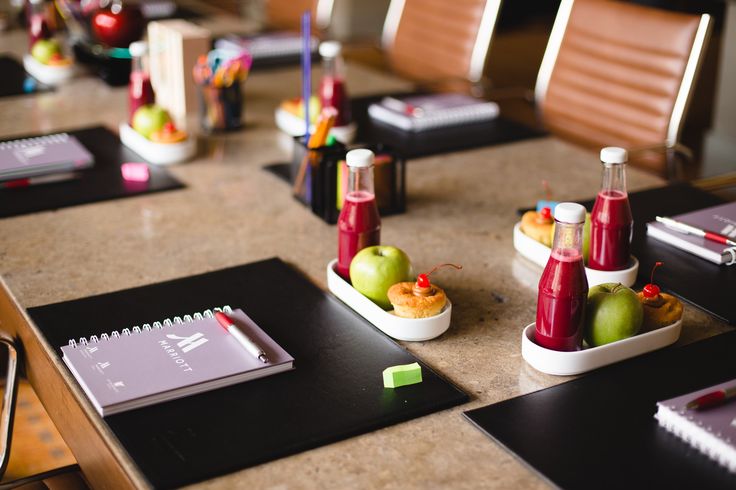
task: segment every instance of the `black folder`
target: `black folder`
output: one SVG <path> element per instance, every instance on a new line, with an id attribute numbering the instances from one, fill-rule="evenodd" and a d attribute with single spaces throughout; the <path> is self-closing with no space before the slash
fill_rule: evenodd
<path id="1" fill-rule="evenodd" d="M 736 476 L 658 425 L 654 417 L 657 402 L 736 378 L 736 330 L 685 346 L 665 349 L 609 366 L 570 382 L 467 412 L 465 416 L 480 429 L 519 458 L 552 484 L 565 489 L 613 489 L 636 488 L 689 489 L 736 489 Z"/>
<path id="2" fill-rule="evenodd" d="M 146 182 L 128 182 L 123 179 L 120 168 L 124 162 L 146 162 L 142 158 L 122 144 L 116 134 L 101 125 L 88 128 L 55 132 L 65 132 L 76 137 L 94 157 L 95 161 L 93 167 L 80 171 L 81 177 L 73 180 L 8 189 L 0 189 L 0 218 L 119 198 L 185 187 L 164 168 L 149 164 L 150 179 Z M 4 139 L 0 142 L 40 136 L 36 134 Z"/>
<path id="3" fill-rule="evenodd" d="M 228 304 L 242 309 L 265 331 L 295 358 L 296 370 L 197 395 L 103 418 L 153 487 L 177 487 L 295 453 L 467 402 L 468 396 L 422 363 L 423 382 L 395 389 L 383 389 L 382 372 L 386 367 L 414 362 L 418 360 L 330 294 L 324 292 L 279 258 L 260 262 L 113 293 L 28 309 L 29 313 L 47 341 L 59 351 L 69 339 L 103 333 Z"/>
<path id="4" fill-rule="evenodd" d="M 385 96 L 370 96 L 352 99 L 353 116 L 358 125 L 358 130 L 355 141 L 374 144 L 381 143 L 395 150 L 407 159 L 462 150 L 507 143 L 544 136 L 546 133 L 540 130 L 528 127 L 506 118 L 501 115 L 490 121 L 446 127 L 417 132 L 408 131 L 371 119 L 367 112 L 370 104 L 379 102 Z"/>

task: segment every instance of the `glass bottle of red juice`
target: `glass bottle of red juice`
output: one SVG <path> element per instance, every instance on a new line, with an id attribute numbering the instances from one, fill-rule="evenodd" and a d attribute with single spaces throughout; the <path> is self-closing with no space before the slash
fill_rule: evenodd
<path id="1" fill-rule="evenodd" d="M 321 104 L 322 108 L 329 107 L 334 107 L 337 111 L 337 117 L 335 122 L 335 126 L 345 126 L 351 122 L 351 111 L 349 98 L 346 88 L 343 62 L 341 54 L 341 44 L 336 41 L 327 41 L 320 44 L 319 52 L 323 60 L 323 73 L 319 91 Z"/>
<path id="2" fill-rule="evenodd" d="M 129 123 L 132 127 L 133 116 L 139 107 L 145 105 L 154 103 L 155 97 L 148 71 L 144 68 L 143 57 L 148 53 L 148 44 L 144 41 L 138 41 L 130 44 L 129 49 L 132 58 L 131 71 L 129 81 Z"/>
<path id="3" fill-rule="evenodd" d="M 581 349 L 584 324 L 584 311 L 587 299 L 588 287 L 582 252 L 582 234 L 585 218 L 585 207 L 575 203 L 559 203 L 554 210 L 555 228 L 552 251 L 539 283 L 535 338 L 536 343 L 545 348 L 561 351 L 572 351 Z"/>
<path id="4" fill-rule="evenodd" d="M 624 148 L 612 147 L 606 147 L 601 150 L 600 156 L 603 166 L 603 177 L 600 191 L 597 196 L 591 215 L 591 234 L 588 267 L 592 269 L 607 271 L 623 270 L 629 267 L 630 257 L 630 246 L 633 230 L 633 220 L 626 188 L 625 173 L 625 165 L 627 161 L 627 152 Z"/>
<path id="5" fill-rule="evenodd" d="M 48 10 L 44 0 L 30 0 L 26 6 L 26 10 L 29 40 L 29 49 L 32 49 L 34 44 L 41 39 L 50 39 L 52 34 L 47 20 Z"/>
<path id="6" fill-rule="evenodd" d="M 348 169 L 348 188 L 337 224 L 338 230 L 338 256 L 337 273 L 345 279 L 349 281 L 349 267 L 354 256 L 364 248 L 380 244 L 380 232 L 381 224 L 375 197 L 373 175 L 374 153 L 367 149 L 356 149 L 348 152 L 346 158 Z"/>

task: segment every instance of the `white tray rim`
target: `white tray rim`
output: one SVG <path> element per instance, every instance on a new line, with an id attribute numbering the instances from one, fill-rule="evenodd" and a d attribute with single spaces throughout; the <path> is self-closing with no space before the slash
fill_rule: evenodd
<path id="1" fill-rule="evenodd" d="M 545 267 L 551 253 L 551 249 L 543 244 L 535 240 L 522 232 L 520 228 L 522 223 L 518 222 L 514 225 L 513 232 L 513 239 L 514 247 L 522 256 L 543 268 Z M 627 269 L 616 271 L 601 271 L 592 269 L 585 267 L 589 287 L 604 283 L 614 282 L 619 282 L 628 287 L 632 286 L 636 283 L 639 265 L 638 259 L 632 255 L 631 260 L 632 266 Z"/>
<path id="2" fill-rule="evenodd" d="M 333 259 L 327 266 L 326 270 L 328 289 L 348 306 L 379 329 L 394 339 L 406 341 L 426 341 L 440 336 L 449 328 L 450 324 L 452 305 L 448 298 L 447 304 L 440 314 L 429 318 L 413 319 L 399 317 L 381 308 L 356 290 L 346 281 L 335 272 L 334 268 L 337 263 L 337 259 Z"/>
<path id="3" fill-rule="evenodd" d="M 564 352 L 547 349 L 536 344 L 533 340 L 535 328 L 535 321 L 524 328 L 521 341 L 522 357 L 534 368 L 544 373 L 561 376 L 567 376 L 579 374 L 671 345 L 679 339 L 682 325 L 682 318 L 673 324 L 639 334 L 629 338 L 596 347 L 588 348 L 578 351 Z"/>
<path id="4" fill-rule="evenodd" d="M 73 78 L 76 72 L 76 68 L 73 61 L 71 65 L 59 66 L 45 65 L 34 58 L 29 54 L 24 54 L 23 59 L 24 69 L 34 78 L 45 85 L 56 86 L 66 83 Z"/>
<path id="5" fill-rule="evenodd" d="M 153 164 L 165 165 L 184 162 L 196 153 L 196 139 L 190 134 L 186 140 L 178 143 L 165 144 L 152 142 L 136 131 L 125 122 L 119 124 L 119 134 L 121 141 L 124 145 L 140 155 L 144 159 Z"/>

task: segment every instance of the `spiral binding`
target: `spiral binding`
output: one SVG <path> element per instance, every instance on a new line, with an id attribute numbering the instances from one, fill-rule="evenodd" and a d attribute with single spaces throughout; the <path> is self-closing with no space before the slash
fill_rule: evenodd
<path id="1" fill-rule="evenodd" d="M 69 135 L 66 133 L 59 133 L 48 135 L 22 139 L 18 139 L 4 142 L 0 142 L 0 151 L 19 149 L 37 146 L 47 146 L 47 145 L 63 143 L 69 140 Z"/>
<path id="2" fill-rule="evenodd" d="M 97 335 L 91 335 L 88 340 L 86 337 L 80 337 L 78 341 L 74 339 L 69 339 L 68 344 L 70 347 L 85 346 L 91 343 L 98 343 L 115 339 L 125 336 L 130 336 L 177 325 L 189 323 L 206 318 L 212 318 L 215 312 L 223 312 L 228 314 L 232 313 L 232 308 L 228 305 L 221 307 L 217 307 L 200 312 L 185 315 L 182 317 L 177 316 L 172 319 L 168 318 L 162 321 L 157 321 L 150 324 L 146 323 L 141 326 L 135 326 L 131 328 L 124 328 L 120 333 L 116 330 L 111 332 L 110 334 L 104 333 Z"/>

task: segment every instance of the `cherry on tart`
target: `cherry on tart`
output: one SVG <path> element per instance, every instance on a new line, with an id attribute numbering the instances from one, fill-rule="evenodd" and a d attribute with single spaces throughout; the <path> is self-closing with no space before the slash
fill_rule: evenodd
<path id="1" fill-rule="evenodd" d="M 453 264 L 442 264 L 433 268 L 429 273 L 418 274 L 416 282 L 403 282 L 395 284 L 387 291 L 388 298 L 394 308 L 394 312 L 397 316 L 405 318 L 426 318 L 434 316 L 440 313 L 447 303 L 447 297 L 444 290 L 430 282 L 429 276 L 441 267 L 450 266 L 459 269 L 463 267 Z"/>
<path id="2" fill-rule="evenodd" d="M 642 303 L 644 315 L 643 326 L 643 330 L 650 330 L 673 324 L 682 317 L 683 307 L 680 301 L 673 296 L 666 293 L 662 293 L 660 288 L 654 282 L 653 278 L 655 270 L 659 267 L 664 265 L 663 262 L 656 262 L 651 272 L 650 283 L 645 285 L 640 293 L 636 293 Z"/>

